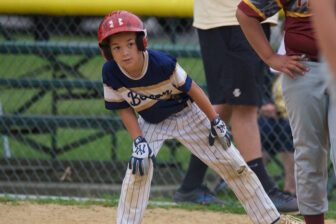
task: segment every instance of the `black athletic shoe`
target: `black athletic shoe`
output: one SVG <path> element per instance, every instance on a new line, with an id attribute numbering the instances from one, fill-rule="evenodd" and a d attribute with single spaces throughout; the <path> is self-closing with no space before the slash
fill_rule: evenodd
<path id="1" fill-rule="evenodd" d="M 225 203 L 217 198 L 215 196 L 205 185 L 202 185 L 201 187 L 194 190 L 190 192 L 184 193 L 183 193 L 179 191 L 176 192 L 173 198 L 174 202 L 179 203 L 191 203 L 207 205 L 214 204 L 219 204 L 224 205 Z"/>
<path id="2" fill-rule="evenodd" d="M 293 213 L 299 213 L 297 201 L 297 198 L 289 193 L 281 191 L 279 188 L 275 187 L 273 187 L 268 193 L 268 195 L 272 201 L 279 212 L 295 214 Z"/>

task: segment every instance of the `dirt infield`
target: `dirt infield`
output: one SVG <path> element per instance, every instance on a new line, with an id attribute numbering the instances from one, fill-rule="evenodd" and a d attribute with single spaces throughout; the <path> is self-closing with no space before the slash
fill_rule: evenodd
<path id="1" fill-rule="evenodd" d="M 3 224 L 112 224 L 116 223 L 116 207 L 107 207 L 92 205 L 93 206 L 80 205 L 80 206 L 52 204 L 40 204 L 24 202 L 14 203 L 11 202 L 7 203 L 0 203 L 0 223 Z M 220 224 L 252 224 L 246 215 L 228 214 L 210 211 L 191 211 L 182 209 L 170 208 L 151 208 L 146 211 L 143 224 L 173 224 L 177 223 L 182 224 L 199 224 L 203 223 Z M 335 221 L 328 220 L 326 224 L 336 223 Z"/>

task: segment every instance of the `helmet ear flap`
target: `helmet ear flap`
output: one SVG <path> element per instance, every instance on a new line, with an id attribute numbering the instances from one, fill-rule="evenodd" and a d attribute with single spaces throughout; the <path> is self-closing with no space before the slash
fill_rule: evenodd
<path id="1" fill-rule="evenodd" d="M 100 49 L 102 54 L 108 62 L 109 61 L 113 59 L 113 58 L 110 48 L 110 46 L 108 45 L 99 44 Z"/>
<path id="2" fill-rule="evenodd" d="M 138 32 L 136 38 L 136 44 L 137 46 L 139 51 L 146 51 L 147 45 L 147 38 L 145 34 L 146 33 L 140 32 Z"/>

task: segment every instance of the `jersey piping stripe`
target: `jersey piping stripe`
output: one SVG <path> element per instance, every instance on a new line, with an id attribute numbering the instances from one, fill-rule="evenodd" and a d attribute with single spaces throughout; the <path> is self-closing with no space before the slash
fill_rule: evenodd
<path id="1" fill-rule="evenodd" d="M 302 13 L 296 12 L 286 11 L 286 16 L 293 17 L 302 17 L 300 18 L 308 17 L 312 16 L 312 13 Z"/>
<path id="2" fill-rule="evenodd" d="M 251 8 L 260 16 L 265 20 L 267 19 L 267 18 L 264 13 L 263 13 L 250 2 L 248 1 L 250 0 L 243 0 L 243 2 L 244 2 Z"/>
<path id="3" fill-rule="evenodd" d="M 280 0 L 275 0 L 275 1 L 280 8 L 283 8 L 283 5 Z"/>

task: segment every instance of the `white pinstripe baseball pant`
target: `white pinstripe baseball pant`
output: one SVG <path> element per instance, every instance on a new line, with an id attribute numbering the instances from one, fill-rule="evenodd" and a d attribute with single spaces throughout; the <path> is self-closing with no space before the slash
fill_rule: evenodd
<path id="1" fill-rule="evenodd" d="M 268 224 L 272 223 L 280 217 L 279 213 L 266 193 L 256 175 L 248 167 L 237 149 L 232 145 L 228 150 L 224 150 L 219 143 L 219 141 L 215 141 L 214 146 L 209 146 L 208 138 L 210 123 L 206 116 L 198 107 L 195 103 L 191 103 L 184 109 L 178 113 L 157 124 L 151 124 L 146 122 L 140 117 L 139 122 L 143 135 L 146 139 L 154 153 L 157 154 L 165 140 L 175 138 L 188 148 L 194 154 L 220 175 L 234 192 L 246 211 L 253 223 L 264 224 Z M 136 224 L 141 223 L 148 201 L 153 170 L 153 166 L 151 164 L 148 174 L 143 176 L 136 175 L 132 175 L 128 168 L 122 186 L 122 190 L 118 207 L 117 224 Z"/>

